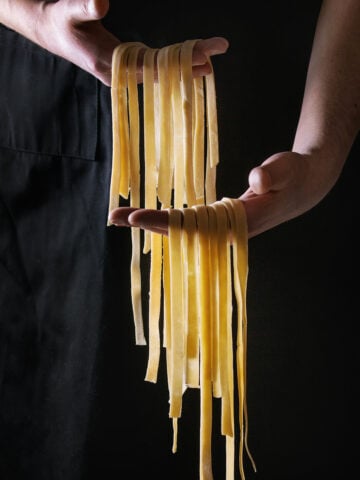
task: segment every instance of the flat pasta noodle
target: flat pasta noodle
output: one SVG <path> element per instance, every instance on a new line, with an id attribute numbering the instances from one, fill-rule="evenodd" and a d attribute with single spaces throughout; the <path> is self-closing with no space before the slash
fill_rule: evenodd
<path id="1" fill-rule="evenodd" d="M 183 109 L 183 93 L 181 89 L 181 71 L 179 67 L 179 60 L 181 45 L 173 45 L 169 51 L 170 58 L 169 67 L 170 75 L 171 99 L 172 137 L 172 145 L 171 156 L 173 160 L 173 204 L 176 208 L 180 208 L 184 205 L 185 193 L 185 157 L 186 135 L 184 126 Z"/>
<path id="2" fill-rule="evenodd" d="M 169 73 L 170 69 L 169 64 L 169 51 L 171 46 L 161 48 L 157 56 L 157 65 L 159 88 L 159 123 L 158 128 L 159 134 L 160 156 L 161 160 L 159 166 L 157 186 L 157 194 L 159 201 L 165 209 L 171 206 L 171 195 L 173 180 L 173 164 L 171 154 L 171 142 L 172 134 L 170 101 L 170 92 Z"/>
<path id="3" fill-rule="evenodd" d="M 185 359 L 185 339 L 184 312 L 184 304 L 183 293 L 184 283 L 183 279 L 184 273 L 181 246 L 181 211 L 175 208 L 171 213 L 169 221 L 170 223 L 169 243 L 170 277 L 170 300 L 171 332 L 169 350 L 170 348 L 170 373 L 169 377 L 170 393 L 170 407 L 169 416 L 172 418 L 179 418 L 181 414 Z"/>
<path id="4" fill-rule="evenodd" d="M 194 184 L 196 200 L 196 204 L 201 204 L 205 203 L 205 193 L 204 189 L 205 183 L 204 177 L 205 173 L 204 164 L 205 147 L 204 142 L 205 132 L 204 117 L 205 113 L 204 98 L 204 82 L 203 77 L 198 77 L 193 80 L 193 98 L 194 102 L 193 115 L 193 170 Z"/>
<path id="5" fill-rule="evenodd" d="M 186 341 L 186 385 L 195 388 L 200 388 L 199 367 L 200 356 L 199 341 L 199 324 L 198 320 L 200 307 L 199 302 L 197 275 L 197 263 L 198 249 L 195 237 L 196 228 L 196 215 L 194 209 L 188 208 L 183 210 L 182 247 L 184 251 L 183 258 L 187 260 L 184 264 L 186 269 L 186 278 L 184 295 L 186 296 L 185 304 Z"/>
<path id="6" fill-rule="evenodd" d="M 228 224 L 227 213 L 225 207 L 220 201 L 210 206 L 215 210 L 215 214 L 217 219 L 217 244 L 218 254 L 215 258 L 218 270 L 218 313 L 219 321 L 218 346 L 219 370 L 221 389 L 222 406 L 221 425 L 221 434 L 230 436 L 234 436 L 233 405 L 233 378 L 232 331 L 231 285 L 230 244 L 228 230 Z"/>
<path id="7" fill-rule="evenodd" d="M 200 455 L 199 476 L 200 480 L 213 479 L 212 468 L 212 453 L 211 449 L 212 431 L 212 382 L 211 359 L 212 348 L 211 341 L 211 310 L 212 308 L 210 294 L 210 259 L 209 236 L 209 223 L 207 210 L 205 205 L 194 207 L 196 211 L 198 232 L 199 258 L 197 263 L 198 269 L 199 293 L 200 316 L 199 320 L 200 324 L 200 355 L 201 359 L 200 368 Z"/>
<path id="8" fill-rule="evenodd" d="M 213 396 L 216 398 L 221 398 L 222 392 L 220 377 L 219 339 L 219 328 L 220 324 L 219 311 L 219 286 L 218 282 L 219 278 L 219 266 L 217 260 L 219 257 L 218 242 L 212 240 L 217 238 L 217 220 L 216 211 L 211 207 L 207 209 L 209 225 L 209 294 L 211 305 L 210 327 L 211 341 L 211 366 L 212 374 L 211 378 L 213 387 Z"/>
<path id="9" fill-rule="evenodd" d="M 185 196 L 183 200 L 184 203 L 191 206 L 196 204 L 196 195 L 194 181 L 193 141 L 193 100 L 194 88 L 192 74 L 192 53 L 197 40 L 187 40 L 182 45 L 180 51 L 181 86 L 182 90 L 182 108 L 183 124 L 184 164 L 185 175 L 184 182 Z"/>
<path id="10" fill-rule="evenodd" d="M 130 49 L 128 59 L 128 102 L 129 124 L 129 134 L 130 184 L 130 207 L 140 207 L 140 154 L 139 150 L 140 140 L 140 120 L 138 90 L 137 72 L 138 56 L 140 51 L 143 47 L 140 45 L 135 45 Z M 144 329 L 142 309 L 141 284 L 141 257 L 140 253 L 141 249 L 140 242 L 140 229 L 132 229 L 131 234 L 133 246 L 131 260 L 131 294 L 134 319 L 136 344 L 141 345 L 145 345 L 146 341 L 144 333 Z"/>
<path id="11" fill-rule="evenodd" d="M 157 181 L 157 177 L 158 151 L 156 141 L 156 134 L 155 130 L 156 124 L 155 98 L 156 94 L 154 79 L 155 79 L 155 61 L 158 50 L 149 48 L 145 51 L 143 60 L 144 64 L 143 83 L 144 124 L 147 127 L 144 130 L 144 155 L 145 183 L 147 187 L 145 191 L 145 197 L 144 204 L 145 208 L 153 209 L 157 209 L 157 195 L 156 191 Z M 149 231 L 145 231 L 145 235 L 143 252 L 148 253 L 151 249 L 151 236 Z"/>
<path id="12" fill-rule="evenodd" d="M 160 335 L 160 326 L 161 294 L 161 278 L 162 256 L 162 238 L 160 234 L 151 232 L 151 251 L 150 280 L 151 288 L 149 294 L 149 335 L 149 350 L 147 370 L 146 369 L 145 380 L 156 383 L 160 358 L 160 344 L 161 340 Z"/>
<path id="13" fill-rule="evenodd" d="M 219 162 L 219 152 L 215 78 L 210 58 L 211 73 L 205 77 L 192 78 L 192 54 L 198 38 L 152 50 L 140 42 L 124 43 L 114 50 L 112 68 L 113 160 L 109 196 L 109 210 L 121 205 L 122 197 L 135 208 L 167 209 L 169 216 L 168 236 L 145 232 L 142 251 L 140 229 L 132 229 L 131 289 L 136 345 L 147 344 L 142 314 L 141 269 L 141 253 L 150 254 L 148 329 L 148 363 L 144 380 L 156 383 L 162 347 L 165 351 L 166 370 L 169 395 L 169 414 L 173 427 L 172 452 L 177 452 L 179 422 L 182 412 L 183 396 L 187 388 L 198 388 L 200 397 L 199 480 L 212 480 L 213 397 L 221 400 L 221 433 L 225 438 L 226 460 L 226 480 L 234 480 L 236 458 L 241 479 L 245 480 L 244 453 L 247 453 L 255 471 L 256 467 L 248 447 L 248 418 L 246 396 L 247 315 L 246 310 L 246 290 L 248 268 L 246 215 L 241 201 L 229 198 L 216 201 L 216 169 Z M 138 96 L 138 56 L 143 54 L 143 97 Z M 233 338 L 233 301 L 237 305 L 236 339 Z M 235 452 L 235 433 L 239 430 L 239 451 Z M 142 154 L 146 179 L 141 182 L 141 166 Z M 235 426 L 234 411 L 238 411 L 238 430 Z M 140 151 L 142 132 L 144 151 Z M 143 102 L 143 118 L 140 106 L 141 97 Z M 236 369 L 234 373 L 234 354 Z"/>

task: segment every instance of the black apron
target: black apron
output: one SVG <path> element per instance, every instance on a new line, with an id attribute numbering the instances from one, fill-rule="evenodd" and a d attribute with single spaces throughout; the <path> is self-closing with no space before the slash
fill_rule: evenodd
<path id="1" fill-rule="evenodd" d="M 168 394 L 164 357 L 161 362 L 158 384 L 145 382 L 148 348 L 136 346 L 130 292 L 131 235 L 128 229 L 107 226 L 107 211 L 112 152 L 112 134 L 110 89 L 85 72 L 65 60 L 51 54 L 0 24 L 0 362 L 0 480 L 92 480 L 111 477 L 141 479 L 148 474 L 167 479 L 177 470 L 182 479 L 186 464 L 197 470 L 197 454 L 192 445 L 197 443 L 197 397 L 187 408 L 185 425 L 194 424 L 193 441 L 176 456 L 171 453 L 172 427 L 168 415 Z M 146 299 L 148 289 L 145 279 L 143 290 Z M 146 332 L 146 303 L 144 312 Z"/>
<path id="2" fill-rule="evenodd" d="M 0 25 L 0 340 L 0 479 L 5 480 L 77 480 L 81 477 L 83 454 L 94 387 L 94 373 L 103 299 L 103 280 L 108 190 L 111 160 L 111 125 L 109 89 L 90 75 L 64 60 L 51 54 L 12 31 Z"/>

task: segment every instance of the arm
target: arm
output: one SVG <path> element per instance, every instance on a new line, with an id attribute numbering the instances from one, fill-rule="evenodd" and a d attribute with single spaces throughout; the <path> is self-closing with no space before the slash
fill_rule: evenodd
<path id="1" fill-rule="evenodd" d="M 313 207 L 324 198 L 336 182 L 359 130 L 360 122 L 360 2 L 356 0 L 324 0 L 317 24 L 309 66 L 302 107 L 292 151 L 278 153 L 265 160 L 262 165 L 253 169 L 249 175 L 249 189 L 239 197 L 245 204 L 250 238 L 302 214 Z M 166 212 L 154 212 L 143 210 L 133 211 L 118 209 L 111 214 L 111 219 L 115 224 L 137 226 L 166 234 L 167 230 L 167 219 Z"/>
<path id="2" fill-rule="evenodd" d="M 293 151 L 275 154 L 249 174 L 249 190 L 241 196 L 247 211 L 250 234 L 255 235 L 297 216 L 310 209 L 323 199 L 336 182 L 359 130 L 360 123 L 360 4 L 357 0 L 325 0 L 322 5 L 315 34 L 309 66 L 302 107 L 293 146 Z"/>
<path id="3" fill-rule="evenodd" d="M 2 0 L 0 11 L 0 22 L 51 52 L 68 60 L 96 77 L 106 85 L 111 86 L 111 73 L 112 53 L 114 49 L 120 42 L 113 34 L 106 30 L 101 21 L 109 11 L 109 0 L 54 0 L 47 1 L 41 0 Z M 195 74 L 203 75 L 209 72 L 209 66 L 207 62 L 207 55 L 214 55 L 225 52 L 229 44 L 224 38 L 211 38 L 198 42 L 193 61 Z"/>

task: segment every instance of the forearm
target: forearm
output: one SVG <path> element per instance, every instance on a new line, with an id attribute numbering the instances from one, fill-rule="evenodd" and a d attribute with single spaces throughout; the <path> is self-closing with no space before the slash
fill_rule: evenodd
<path id="1" fill-rule="evenodd" d="M 317 25 L 307 78 L 302 109 L 293 147 L 294 151 L 305 154 L 318 152 L 324 159 L 324 173 L 335 180 L 339 174 L 360 127 L 360 0 L 324 0 Z"/>

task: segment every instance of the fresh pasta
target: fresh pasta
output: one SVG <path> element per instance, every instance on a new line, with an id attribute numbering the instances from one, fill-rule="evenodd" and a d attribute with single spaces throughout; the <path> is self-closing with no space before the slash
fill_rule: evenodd
<path id="1" fill-rule="evenodd" d="M 187 388 L 198 388 L 200 392 L 200 436 L 199 480 L 213 480 L 211 444 L 213 416 L 212 407 L 213 398 L 221 398 L 221 433 L 226 437 L 226 480 L 234 480 L 236 457 L 241 478 L 245 480 L 244 459 L 245 450 L 256 471 L 247 443 L 246 368 L 247 335 L 246 290 L 248 268 L 246 219 L 241 201 L 229 198 L 216 202 L 216 170 L 219 160 L 218 131 L 214 72 L 204 77 L 192 78 L 192 56 L 197 40 L 186 41 L 158 49 L 151 49 L 140 43 L 123 43 L 114 50 L 112 70 L 113 159 L 109 198 L 109 211 L 119 206 L 123 198 L 133 207 L 167 209 L 169 214 L 169 236 L 145 232 L 141 248 L 140 229 L 132 229 L 131 289 L 136 345 L 146 345 L 141 292 L 141 252 L 150 254 L 148 325 L 148 363 L 144 380 L 156 383 L 162 347 L 166 350 L 166 366 L 169 396 L 169 416 L 173 423 L 173 453 L 177 450 L 178 421 L 181 416 L 183 395 Z M 141 57 L 143 68 L 142 102 L 139 98 L 138 66 Z M 235 453 L 235 411 L 238 411 L 239 449 Z M 233 339 L 233 297 L 236 302 L 236 339 Z"/>

